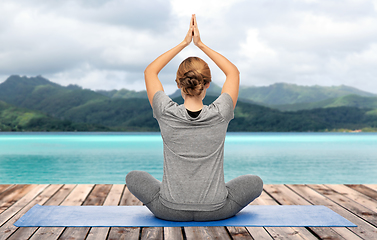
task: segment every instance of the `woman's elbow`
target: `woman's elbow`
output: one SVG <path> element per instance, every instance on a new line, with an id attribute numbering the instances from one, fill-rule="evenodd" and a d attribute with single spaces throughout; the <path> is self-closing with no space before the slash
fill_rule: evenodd
<path id="1" fill-rule="evenodd" d="M 234 74 L 239 76 L 240 74 L 240 72 L 236 66 L 234 66 Z"/>
<path id="2" fill-rule="evenodd" d="M 144 71 L 144 77 L 155 76 L 159 75 L 158 74 L 155 70 L 154 72 L 153 69 L 147 67 Z"/>
<path id="3" fill-rule="evenodd" d="M 226 75 L 228 76 L 239 77 L 240 73 L 238 69 L 234 64 L 233 67 L 229 69 L 229 72 L 228 70 Z"/>
<path id="4" fill-rule="evenodd" d="M 240 74 L 239 70 L 235 67 L 234 69 L 227 74 L 226 73 L 226 77 L 230 77 L 236 79 L 240 80 L 238 79 L 240 78 Z"/>
<path id="5" fill-rule="evenodd" d="M 150 73 L 150 69 L 148 66 L 144 71 L 144 75 L 148 75 Z"/>

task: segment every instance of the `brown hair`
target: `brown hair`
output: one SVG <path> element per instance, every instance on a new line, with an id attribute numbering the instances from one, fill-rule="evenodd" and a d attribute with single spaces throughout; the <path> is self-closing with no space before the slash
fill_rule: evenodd
<path id="1" fill-rule="evenodd" d="M 201 94 L 204 89 L 205 85 L 211 82 L 211 73 L 208 65 L 205 61 L 200 58 L 196 57 L 188 57 L 180 64 L 177 73 L 176 81 L 184 93 L 190 96 L 197 96 Z"/>

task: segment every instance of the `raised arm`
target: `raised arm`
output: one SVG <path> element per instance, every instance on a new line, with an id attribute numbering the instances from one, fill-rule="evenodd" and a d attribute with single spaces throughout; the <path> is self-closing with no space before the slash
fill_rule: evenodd
<path id="1" fill-rule="evenodd" d="M 153 98 L 156 92 L 160 91 L 164 91 L 163 87 L 158 77 L 159 72 L 183 49 L 190 44 L 192 40 L 193 31 L 193 17 L 190 21 L 190 27 L 188 32 L 184 40 L 179 44 L 173 48 L 166 52 L 160 56 L 147 66 L 144 72 L 144 76 L 148 98 L 151 105 L 153 108 Z"/>
<path id="2" fill-rule="evenodd" d="M 195 15 L 193 15 L 194 32 L 193 39 L 194 44 L 202 50 L 206 55 L 212 59 L 219 68 L 223 71 L 226 76 L 226 80 L 224 84 L 222 89 L 222 93 L 228 93 L 231 97 L 233 101 L 233 107 L 235 107 L 237 102 L 239 90 L 239 84 L 240 80 L 238 68 L 226 58 L 217 52 L 211 49 L 207 46 L 201 41 Z"/>

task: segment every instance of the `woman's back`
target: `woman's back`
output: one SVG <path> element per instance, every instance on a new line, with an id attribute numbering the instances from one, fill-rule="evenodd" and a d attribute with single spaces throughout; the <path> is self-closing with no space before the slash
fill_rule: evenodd
<path id="1" fill-rule="evenodd" d="M 158 120 L 164 145 L 164 173 L 161 190 L 161 201 L 167 206 L 174 209 L 183 210 L 215 210 L 221 207 L 225 201 L 227 194 L 225 186 L 223 171 L 224 148 L 224 144 L 227 127 L 229 122 L 233 117 L 233 107 L 231 97 L 225 93 L 221 95 L 218 99 L 208 106 L 204 106 L 201 112 L 197 118 L 190 117 L 183 105 L 179 105 L 174 102 L 163 92 L 157 92 L 153 100 L 153 109 L 155 118 Z"/>

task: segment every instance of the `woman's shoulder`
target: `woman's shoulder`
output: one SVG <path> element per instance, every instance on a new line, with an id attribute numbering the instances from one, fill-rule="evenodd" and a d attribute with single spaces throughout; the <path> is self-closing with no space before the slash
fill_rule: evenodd
<path id="1" fill-rule="evenodd" d="M 160 107 L 174 101 L 163 91 L 158 91 L 158 93 L 157 91 L 153 97 L 153 110 L 156 107 Z"/>
<path id="2" fill-rule="evenodd" d="M 171 112 L 172 111 L 179 111 L 178 109 L 179 105 L 175 102 L 163 91 L 159 91 L 157 92 L 156 92 L 153 98 L 153 112 L 155 116 L 155 117 L 160 115 L 167 111 Z"/>
<path id="3" fill-rule="evenodd" d="M 214 100 L 209 106 L 227 106 L 231 105 L 233 106 L 233 101 L 230 95 L 229 94 L 224 92 L 225 93 L 223 93 Z M 231 108 L 233 109 L 233 107 Z"/>
<path id="4" fill-rule="evenodd" d="M 216 111 L 220 113 L 222 117 L 230 121 L 234 116 L 233 101 L 231 97 L 228 93 L 222 93 L 213 103 L 208 106 L 209 110 L 212 111 Z"/>

